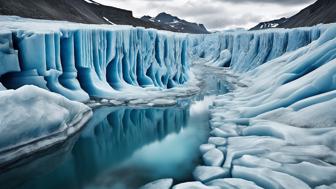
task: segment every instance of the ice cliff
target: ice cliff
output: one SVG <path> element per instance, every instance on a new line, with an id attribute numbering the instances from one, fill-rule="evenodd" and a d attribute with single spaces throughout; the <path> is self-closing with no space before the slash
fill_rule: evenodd
<path id="1" fill-rule="evenodd" d="M 300 28 L 288 30 L 282 29 L 263 31 L 248 31 L 240 30 L 234 31 L 220 32 L 209 35 L 189 35 L 188 38 L 190 49 L 191 64 L 207 64 L 215 66 L 223 66 L 228 67 L 237 72 L 244 72 L 255 68 L 264 63 L 279 57 L 288 52 L 291 52 L 309 44 L 320 37 L 321 33 L 326 29 L 322 25 L 309 28 Z"/>
<path id="2" fill-rule="evenodd" d="M 172 88 L 186 82 L 188 78 L 188 66 L 187 41 L 183 35 L 125 26 L 90 25 L 61 22 L 43 21 L 13 17 L 2 17 L 0 21 L 0 62 L 1 88 L 16 89 L 24 85 L 31 84 L 60 94 L 72 100 L 85 101 L 92 97 L 110 99 L 124 89 L 132 87 L 147 87 Z"/>

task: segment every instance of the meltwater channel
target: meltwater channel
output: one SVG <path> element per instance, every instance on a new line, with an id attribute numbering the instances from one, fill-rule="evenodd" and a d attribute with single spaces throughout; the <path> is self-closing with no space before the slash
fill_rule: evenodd
<path id="1" fill-rule="evenodd" d="M 102 107 L 94 110 L 93 118 L 87 124 L 84 129 L 65 143 L 58 145 L 8 167 L 0 173 L 0 186 L 5 186 L 9 188 L 29 189 L 33 188 L 40 189 L 135 189 L 151 181 L 164 178 L 173 178 L 176 183 L 192 181 L 192 171 L 201 161 L 200 157 L 199 146 L 207 141 L 209 133 L 209 107 L 212 103 L 216 95 L 223 94 L 230 90 L 229 84 L 225 80 L 225 75 L 212 69 L 221 69 L 202 66 L 194 69 L 199 71 L 198 76 L 201 81 L 201 90 L 199 94 L 190 98 L 179 100 L 178 106 L 159 108 Z"/>

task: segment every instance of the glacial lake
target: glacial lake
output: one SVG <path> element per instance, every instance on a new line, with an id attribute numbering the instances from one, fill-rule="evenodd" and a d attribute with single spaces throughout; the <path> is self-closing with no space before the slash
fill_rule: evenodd
<path id="1" fill-rule="evenodd" d="M 173 178 L 176 183 L 192 180 L 192 171 L 201 161 L 200 157 L 199 146 L 207 141 L 209 133 L 209 107 L 212 103 L 216 95 L 228 92 L 228 85 L 224 80 L 222 75 L 209 74 L 204 70 L 202 80 L 202 89 L 199 95 L 189 98 L 179 100 L 178 106 L 161 108 L 102 107 L 94 110 L 93 117 L 80 132 L 64 143 L 58 145 L 2 170 L 0 174 L 0 188 L 39 189 L 123 189 L 135 189 L 149 182 L 163 178 Z"/>

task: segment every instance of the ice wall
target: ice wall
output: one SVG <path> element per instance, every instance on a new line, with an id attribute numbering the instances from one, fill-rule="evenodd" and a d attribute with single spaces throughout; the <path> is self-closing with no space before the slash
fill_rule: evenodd
<path id="1" fill-rule="evenodd" d="M 188 36 L 188 39 L 190 47 L 191 64 L 208 64 L 216 66 L 221 66 L 230 67 L 237 72 L 244 72 L 252 69 L 264 63 L 279 57 L 288 52 L 290 52 L 307 45 L 319 38 L 321 33 L 326 29 L 322 25 L 309 28 L 301 28 L 288 30 L 283 29 L 256 31 L 250 32 L 252 31 L 239 30 L 235 31 L 214 33 L 210 35 L 192 35 Z"/>
<path id="2" fill-rule="evenodd" d="M 28 84 L 35 85 L 63 95 L 71 100 L 86 101 L 89 97 L 110 98 L 127 87 L 144 87 L 153 86 L 161 88 L 171 88 L 184 83 L 188 78 L 188 68 L 187 41 L 184 35 L 124 26 L 88 25 L 61 22 L 43 21 L 11 17 L 0 19 L 1 28 L 0 33 L 0 76 L 2 76 L 0 81 L 6 88 L 15 89 Z"/>
<path id="3" fill-rule="evenodd" d="M 12 36 L 11 32 L 7 31 L 0 31 L 0 69 L 0 77 L 4 74 L 10 72 L 16 71 L 20 71 L 19 63 L 17 53 L 14 49 L 13 47 L 13 43 Z M 0 83 L 0 91 L 7 89 Z"/>

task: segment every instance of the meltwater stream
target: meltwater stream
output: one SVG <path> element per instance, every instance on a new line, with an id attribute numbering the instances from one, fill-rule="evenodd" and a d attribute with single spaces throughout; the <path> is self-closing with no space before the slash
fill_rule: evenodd
<path id="1" fill-rule="evenodd" d="M 173 107 L 157 108 L 104 107 L 94 110 L 94 116 L 81 132 L 63 144 L 53 147 L 45 152 L 35 155 L 29 159 L 17 163 L 5 169 L 0 172 L 0 188 L 41 189 L 106 189 L 135 189 L 151 181 L 163 178 L 174 178 L 174 182 L 183 182 L 192 180 L 192 171 L 200 162 L 199 145 L 207 141 L 209 130 L 209 107 L 216 95 L 228 92 L 228 86 L 220 74 L 214 74 L 211 69 L 203 67 L 198 76 L 202 81 L 202 89 L 199 95 L 188 99 L 182 99 L 178 105 Z"/>

